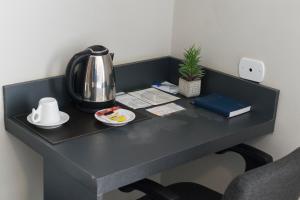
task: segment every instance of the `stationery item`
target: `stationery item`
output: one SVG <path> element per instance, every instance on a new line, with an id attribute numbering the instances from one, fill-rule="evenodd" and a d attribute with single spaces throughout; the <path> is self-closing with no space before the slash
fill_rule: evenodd
<path id="1" fill-rule="evenodd" d="M 149 107 L 152 105 L 139 99 L 135 97 L 124 93 L 124 94 L 117 95 L 116 100 L 118 102 L 124 105 L 133 109 L 137 109 Z"/>
<path id="2" fill-rule="evenodd" d="M 122 126 L 126 125 L 130 122 L 134 120 L 136 116 L 135 115 L 132 111 L 116 107 L 112 107 L 114 108 L 105 109 L 98 111 L 95 114 L 95 118 L 99 121 L 103 123 L 108 126 L 113 126 L 117 127 L 118 126 Z"/>
<path id="3" fill-rule="evenodd" d="M 163 91 L 166 92 L 173 94 L 178 94 L 179 91 L 178 86 L 166 81 L 165 81 L 161 83 L 156 83 L 152 85 L 152 87 Z"/>
<path id="4" fill-rule="evenodd" d="M 196 98 L 192 103 L 195 105 L 209 110 L 220 114 L 224 116 L 229 118 L 240 115 L 244 113 L 248 112 L 251 110 L 251 106 L 248 104 L 234 99 L 229 97 L 217 94 L 212 94 L 205 96 Z"/>
<path id="5" fill-rule="evenodd" d="M 32 113 L 27 116 L 27 118 L 28 122 L 41 128 L 51 129 L 52 128 L 56 128 L 65 123 L 69 120 L 69 115 L 63 112 L 59 112 L 58 104 L 55 98 L 50 97 L 46 97 L 41 99 L 40 98 L 39 104 L 37 109 L 32 108 Z"/>
<path id="6" fill-rule="evenodd" d="M 153 108 L 147 109 L 147 111 L 158 116 L 163 116 L 171 114 L 177 112 L 185 110 L 186 109 L 174 103 L 170 103 L 165 105 L 155 107 Z"/>
<path id="7" fill-rule="evenodd" d="M 181 99 L 177 97 L 166 93 L 154 88 L 149 88 L 147 89 L 141 90 L 133 92 L 130 92 L 129 95 L 133 96 L 139 99 L 152 105 L 158 105 L 174 101 L 179 99 Z"/>

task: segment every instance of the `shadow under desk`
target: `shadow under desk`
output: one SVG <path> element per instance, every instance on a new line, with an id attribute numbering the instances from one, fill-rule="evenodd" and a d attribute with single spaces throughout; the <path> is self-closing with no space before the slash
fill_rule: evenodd
<path id="1" fill-rule="evenodd" d="M 229 119 L 203 109 L 197 108 L 190 104 L 191 99 L 181 99 L 175 102 L 187 110 L 163 117 L 157 117 L 147 112 L 143 109 L 136 111 L 139 120 L 124 127 L 104 128 L 90 115 L 79 112 L 72 105 L 65 89 L 63 76 L 4 86 L 5 126 L 8 131 L 44 157 L 44 200 L 50 200 L 54 199 L 59 200 L 67 199 L 88 200 L 101 199 L 103 194 L 162 171 L 199 158 L 205 155 L 212 153 L 234 146 L 251 139 L 273 132 L 279 95 L 278 90 L 256 84 L 219 72 L 206 68 L 206 76 L 203 82 L 202 94 L 216 92 L 236 98 L 251 104 L 253 108 L 251 112 L 240 116 Z M 176 84 L 178 79 L 177 66 L 180 61 L 170 56 L 156 59 L 126 64 L 116 68 L 117 87 L 120 92 L 149 87 L 153 82 L 167 80 Z M 57 142 L 50 141 L 28 124 L 24 118 L 37 103 L 39 99 L 46 96 L 55 97 L 59 102 L 61 108 L 70 114 L 71 119 L 75 120 L 60 131 L 70 134 L 77 133 L 78 137 Z"/>

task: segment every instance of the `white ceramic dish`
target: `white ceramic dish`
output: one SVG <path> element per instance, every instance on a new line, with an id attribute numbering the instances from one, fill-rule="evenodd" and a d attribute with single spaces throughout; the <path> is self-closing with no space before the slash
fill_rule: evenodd
<path id="1" fill-rule="evenodd" d="M 56 123 L 50 124 L 43 124 L 38 122 L 38 123 L 33 122 L 32 119 L 31 115 L 33 114 L 29 114 L 27 117 L 27 121 L 32 124 L 40 128 L 45 129 L 52 129 L 60 127 L 60 126 L 69 121 L 69 117 L 70 118 L 68 114 L 60 111 L 60 121 Z"/>
<path id="2" fill-rule="evenodd" d="M 98 116 L 95 112 L 95 115 L 94 115 L 97 120 L 105 124 L 105 125 L 118 127 L 119 126 L 123 126 L 134 120 L 136 116 L 135 115 L 132 111 L 124 109 L 119 109 L 113 112 L 117 112 L 121 115 L 123 115 L 125 116 L 127 120 L 123 122 L 118 122 L 111 120 L 108 118 L 104 116 Z M 102 111 L 104 110 L 100 110 L 100 112 Z"/>

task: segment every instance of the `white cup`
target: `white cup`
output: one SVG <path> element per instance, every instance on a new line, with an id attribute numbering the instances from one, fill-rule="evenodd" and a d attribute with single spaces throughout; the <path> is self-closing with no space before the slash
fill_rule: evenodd
<path id="1" fill-rule="evenodd" d="M 54 124 L 60 121 L 60 114 L 58 104 L 55 98 L 50 97 L 47 97 L 40 99 L 39 104 L 37 109 L 32 108 L 32 113 L 31 118 L 34 123 L 37 123 L 47 125 Z"/>

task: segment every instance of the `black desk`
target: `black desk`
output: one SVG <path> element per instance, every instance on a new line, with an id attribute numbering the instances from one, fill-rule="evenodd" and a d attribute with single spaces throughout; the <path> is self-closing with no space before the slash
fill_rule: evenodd
<path id="1" fill-rule="evenodd" d="M 207 69 L 207 75 L 203 82 L 203 93 L 215 92 L 230 96 L 250 103 L 254 106 L 252 112 L 232 119 L 227 119 L 205 110 L 193 107 L 190 103 L 190 99 L 182 99 L 176 102 L 188 110 L 161 118 L 155 117 L 123 127 L 109 129 L 55 145 L 49 143 L 36 134 L 23 123 L 15 119 L 16 115 L 30 112 L 31 108 L 36 106 L 39 99 L 46 96 L 52 96 L 58 99 L 61 107 L 70 106 L 71 103 L 64 86 L 64 76 L 11 85 L 4 87 L 5 125 L 7 130 L 43 156 L 44 164 L 45 200 L 63 200 L 67 199 L 82 200 L 90 200 L 101 199 L 102 194 L 159 172 L 196 159 L 204 155 L 222 150 L 241 143 L 250 139 L 273 132 L 275 121 L 279 91 L 277 90 L 246 81 L 222 73 Z M 178 77 L 177 68 L 179 60 L 169 57 L 128 64 L 116 68 L 118 91 L 126 91 L 141 88 L 145 88 L 155 81 L 160 80 L 166 80 L 177 83 Z"/>

